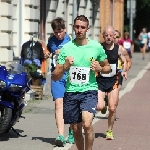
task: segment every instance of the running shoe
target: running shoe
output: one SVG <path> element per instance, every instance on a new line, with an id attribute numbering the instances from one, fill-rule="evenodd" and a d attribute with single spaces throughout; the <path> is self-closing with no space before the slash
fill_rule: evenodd
<path id="1" fill-rule="evenodd" d="M 66 142 L 72 144 L 74 144 L 75 143 L 73 133 L 73 129 L 72 131 L 69 127 L 69 133 L 68 138 Z"/>
<path id="2" fill-rule="evenodd" d="M 55 145 L 59 147 L 64 147 L 66 143 L 66 141 L 64 137 L 65 136 L 60 135 L 56 138 L 55 143 Z"/>
<path id="3" fill-rule="evenodd" d="M 114 138 L 113 131 L 112 130 L 108 130 L 107 132 L 106 130 L 106 140 L 113 140 Z"/>
<path id="4" fill-rule="evenodd" d="M 119 119 L 116 117 L 115 120 L 116 121 Z"/>

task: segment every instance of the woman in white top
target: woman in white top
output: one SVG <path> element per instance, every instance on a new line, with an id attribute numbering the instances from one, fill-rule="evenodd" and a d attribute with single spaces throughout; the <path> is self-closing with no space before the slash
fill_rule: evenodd
<path id="1" fill-rule="evenodd" d="M 140 43 L 140 50 L 142 54 L 142 57 L 143 61 L 145 58 L 145 54 L 147 46 L 147 43 L 148 39 L 147 41 L 148 37 L 146 29 L 147 28 L 143 28 L 141 34 L 140 32 L 138 39 L 139 37 Z"/>

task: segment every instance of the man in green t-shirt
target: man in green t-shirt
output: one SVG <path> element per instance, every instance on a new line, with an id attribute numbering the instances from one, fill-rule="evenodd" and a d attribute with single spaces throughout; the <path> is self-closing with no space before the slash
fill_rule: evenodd
<path id="1" fill-rule="evenodd" d="M 89 29 L 89 22 L 87 18 L 83 15 L 75 17 L 73 28 L 75 32 L 76 38 L 63 46 L 58 57 L 58 61 L 55 69 L 52 73 L 52 79 L 56 81 L 60 79 L 65 71 L 68 71 L 67 76 L 66 87 L 66 91 L 64 96 L 63 105 L 64 120 L 65 124 L 72 124 L 74 132 L 74 136 L 76 145 L 79 150 L 91 150 L 93 143 L 94 139 L 94 135 L 92 125 L 92 121 L 94 116 L 96 112 L 97 103 L 98 99 L 98 88 L 95 76 L 96 72 L 109 73 L 110 71 L 110 66 L 108 62 L 107 57 L 103 48 L 98 42 L 90 39 L 86 37 L 86 33 Z M 84 128 L 85 136 L 85 145 L 84 140 L 82 134 L 82 127 Z"/>

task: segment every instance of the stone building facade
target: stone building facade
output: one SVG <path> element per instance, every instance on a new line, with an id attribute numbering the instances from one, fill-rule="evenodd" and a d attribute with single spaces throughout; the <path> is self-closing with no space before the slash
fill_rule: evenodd
<path id="1" fill-rule="evenodd" d="M 22 43 L 30 39 L 32 33 L 38 33 L 39 31 L 39 20 L 40 16 L 39 5 L 39 0 L 1 0 L 0 3 L 0 23 L 1 21 L 0 28 L 0 53 L 1 53 L 0 57 L 0 61 L 3 62 L 11 61 L 13 60 L 13 56 L 19 57 Z"/>
<path id="2" fill-rule="evenodd" d="M 30 40 L 32 37 L 32 35 L 37 35 L 37 37 L 47 43 L 49 37 L 53 32 L 50 25 L 52 20 L 57 17 L 63 17 L 66 22 L 67 31 L 71 36 L 73 33 L 72 28 L 72 24 L 74 17 L 73 12 L 74 0 L 1 0 L 0 3 L 0 49 L 1 54 L 0 57 L 0 61 L 10 61 L 13 59 L 13 55 L 16 57 L 20 57 L 21 45 L 26 41 Z M 76 0 L 77 5 L 75 13 L 80 15 L 82 14 L 88 17 L 90 24 L 91 29 L 88 33 L 88 36 L 100 42 L 101 38 L 101 33 L 105 25 L 112 23 L 114 27 L 122 32 L 123 28 L 123 0 L 114 0 L 114 20 L 116 21 L 111 21 L 111 14 L 110 10 L 111 4 L 111 0 Z M 94 11 L 94 16 L 92 15 Z"/>

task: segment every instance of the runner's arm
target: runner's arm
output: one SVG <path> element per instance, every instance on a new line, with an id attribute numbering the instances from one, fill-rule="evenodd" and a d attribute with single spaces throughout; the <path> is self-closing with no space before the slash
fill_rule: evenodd
<path id="1" fill-rule="evenodd" d="M 52 73 L 52 79 L 55 81 L 60 80 L 65 72 L 66 71 L 65 64 L 61 65 L 63 64 L 58 64 L 57 62 L 55 69 Z"/>
<path id="2" fill-rule="evenodd" d="M 59 59 L 63 55 L 59 55 L 61 56 L 58 58 L 58 63 L 56 63 L 56 65 L 55 69 L 52 73 L 52 79 L 55 81 L 60 80 L 65 72 L 66 71 L 71 67 L 74 62 L 74 58 L 70 56 L 63 57 L 63 61 L 60 62 L 63 64 L 57 64 L 59 63 Z"/>
<path id="3" fill-rule="evenodd" d="M 49 46 L 47 44 L 47 49 L 49 52 L 50 54 L 51 52 L 51 50 Z"/>
<path id="4" fill-rule="evenodd" d="M 128 70 L 128 66 L 126 57 L 127 53 L 128 52 L 125 53 L 126 50 L 120 45 L 119 46 L 119 52 L 118 50 L 119 57 L 123 63 L 123 70 L 122 68 L 123 72 L 129 71 Z M 124 52 L 124 50 L 125 50 L 125 51 Z"/>
<path id="5" fill-rule="evenodd" d="M 126 49 L 124 47 L 120 46 L 120 48 L 126 60 L 127 66 L 127 70 L 128 72 L 131 67 L 132 63 L 132 62 L 128 54 Z"/>
<path id="6" fill-rule="evenodd" d="M 51 48 L 49 43 L 51 43 L 51 38 L 49 38 L 47 45 L 48 46 L 46 46 L 48 51 L 44 54 L 44 58 L 47 59 L 49 58 L 52 52 Z"/>

